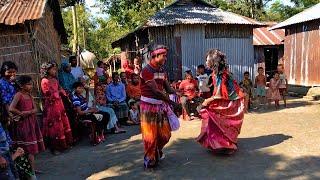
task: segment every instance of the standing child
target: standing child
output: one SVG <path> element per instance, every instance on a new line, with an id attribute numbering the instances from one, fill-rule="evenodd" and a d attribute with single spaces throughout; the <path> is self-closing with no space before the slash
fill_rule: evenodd
<path id="1" fill-rule="evenodd" d="M 129 121 L 132 122 L 132 123 L 137 125 L 140 124 L 140 116 L 137 105 L 135 101 L 130 101 L 129 104 L 130 108 L 129 113 Z"/>
<path id="2" fill-rule="evenodd" d="M 249 108 L 250 100 L 252 97 L 252 92 L 253 84 L 250 78 L 249 79 L 250 74 L 249 72 L 245 72 L 244 74 L 244 78 L 243 81 L 240 82 L 240 86 L 245 94 L 245 110 L 244 108 L 245 113 L 248 113 Z"/>
<path id="3" fill-rule="evenodd" d="M 25 76 L 23 75 L 18 78 L 16 82 L 19 88 L 19 92 L 15 94 L 13 101 L 10 106 L 9 111 L 15 115 L 16 117 L 12 123 L 12 128 L 11 133 L 14 145 L 18 147 L 22 147 L 27 154 L 28 154 L 28 158 L 31 164 L 33 173 L 35 169 L 34 164 L 35 166 L 34 160 L 35 162 L 34 156 L 45 149 L 42 134 L 38 123 L 36 119 L 36 114 L 37 110 L 31 94 L 33 86 L 32 83 L 32 78 L 29 76 Z"/>
<path id="4" fill-rule="evenodd" d="M 180 99 L 178 94 L 176 92 L 174 93 L 169 94 L 169 99 L 174 102 L 178 104 L 180 103 Z M 173 106 L 171 105 L 172 110 L 173 110 L 177 117 L 178 115 L 178 117 L 182 114 L 182 110 L 180 106 Z M 170 83 L 170 87 L 176 91 L 178 91 L 179 86 L 181 82 L 182 81 L 173 81 Z"/>
<path id="5" fill-rule="evenodd" d="M 107 78 L 107 75 L 105 70 L 105 66 L 103 62 L 102 61 L 98 61 L 97 64 L 98 68 L 97 66 L 96 72 L 98 79 L 99 82 L 102 83 L 106 82 Z"/>
<path id="6" fill-rule="evenodd" d="M 141 66 L 141 62 L 139 57 L 137 56 L 138 57 L 134 58 L 134 73 L 140 75 L 141 69 L 142 69 Z"/>
<path id="7" fill-rule="evenodd" d="M 264 106 L 265 105 L 266 91 L 266 76 L 264 74 L 264 69 L 263 67 L 259 67 L 258 70 L 258 74 L 255 79 L 256 94 L 258 97 L 258 101 L 259 99 L 260 106 Z"/>
<path id="8" fill-rule="evenodd" d="M 41 69 L 41 74 L 42 78 L 41 83 L 41 88 L 44 99 L 43 126 L 43 134 L 46 139 L 47 137 L 49 148 L 53 154 L 59 154 L 59 152 L 67 149 L 72 146 L 73 142 L 72 134 L 68 117 L 67 117 L 65 109 L 61 98 L 60 93 L 65 94 L 64 90 L 60 88 L 57 78 L 57 66 L 55 62 L 49 62 L 42 64 Z"/>
<path id="9" fill-rule="evenodd" d="M 281 95 L 284 102 L 284 106 L 287 107 L 286 98 L 288 86 L 288 84 L 286 76 L 284 72 L 284 66 L 281 64 L 279 64 L 277 68 L 279 73 L 280 83 L 279 87 L 280 95 Z"/>
<path id="10" fill-rule="evenodd" d="M 211 93 L 209 82 L 210 80 L 210 76 L 205 73 L 205 66 L 203 65 L 199 65 L 197 68 L 198 75 L 197 76 L 198 83 L 200 96 L 201 97 L 204 99 L 210 98 L 212 94 Z"/>
<path id="11" fill-rule="evenodd" d="M 280 94 L 279 90 L 280 82 L 279 73 L 277 72 L 275 72 L 274 76 L 270 81 L 269 90 L 268 88 L 267 94 L 268 102 L 270 107 L 272 101 L 276 102 L 275 103 L 275 106 L 277 110 L 279 107 L 279 101 L 281 97 Z"/>

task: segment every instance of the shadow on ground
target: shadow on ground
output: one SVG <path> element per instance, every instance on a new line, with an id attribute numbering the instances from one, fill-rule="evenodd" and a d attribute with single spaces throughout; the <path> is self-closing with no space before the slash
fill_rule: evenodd
<path id="1" fill-rule="evenodd" d="M 93 147 L 90 143 L 88 137 L 83 137 L 81 141 L 72 149 L 65 152 L 60 155 L 55 156 L 47 151 L 38 155 L 36 159 L 37 170 L 38 169 L 44 173 L 37 175 L 39 180 L 56 180 L 74 180 L 85 179 L 89 174 L 102 167 L 105 167 L 105 164 L 109 164 L 109 162 L 114 162 L 118 160 L 114 158 L 113 154 L 120 153 L 124 150 L 131 149 L 136 149 L 131 146 L 126 144 L 134 136 L 140 134 L 140 126 L 132 126 L 128 127 L 122 127 L 127 130 L 127 133 L 121 134 L 107 134 L 105 143 Z"/>
<path id="2" fill-rule="evenodd" d="M 285 109 L 292 109 L 296 108 L 310 106 L 317 102 L 315 101 L 309 101 L 298 98 L 290 98 L 287 102 L 287 106 L 288 107 L 284 108 L 283 101 L 280 101 L 280 108 L 278 109 L 276 109 L 274 103 L 271 104 L 271 106 L 265 105 L 266 106 L 262 109 L 255 109 L 257 110 L 252 109 L 251 108 L 250 113 L 254 113 L 261 114 L 273 112 L 281 111 Z"/>
<path id="3" fill-rule="evenodd" d="M 239 139 L 239 151 L 235 154 L 231 156 L 218 156 L 214 155 L 209 151 L 203 148 L 192 139 L 179 139 L 175 141 L 169 146 L 165 148 L 166 158 L 157 169 L 150 171 L 144 171 L 142 165 L 142 157 L 143 153 L 142 146 L 142 142 L 138 140 L 129 142 L 122 142 L 116 145 L 112 145 L 108 148 L 100 152 L 106 159 L 104 167 L 94 173 L 87 176 L 87 179 L 180 179 L 248 179 L 280 179 L 303 178 L 307 179 L 320 178 L 319 170 L 320 164 L 320 158 L 310 156 L 302 157 L 298 159 L 288 160 L 287 157 L 274 154 L 265 148 L 282 143 L 292 137 L 281 134 L 270 135 L 251 138 L 243 138 Z"/>

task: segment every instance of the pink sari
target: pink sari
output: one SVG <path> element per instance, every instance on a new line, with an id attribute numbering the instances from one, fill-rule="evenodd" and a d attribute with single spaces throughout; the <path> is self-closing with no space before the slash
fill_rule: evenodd
<path id="1" fill-rule="evenodd" d="M 201 132 L 197 140 L 201 145 L 215 152 L 219 152 L 223 151 L 227 153 L 231 153 L 237 150 L 237 138 L 240 132 L 243 120 L 244 114 L 244 102 L 243 93 L 239 91 L 239 87 L 232 78 L 225 79 L 223 78 L 217 82 L 219 82 L 223 84 L 227 84 L 227 82 L 234 82 L 229 88 L 222 88 L 221 89 L 222 85 L 217 83 L 215 87 L 216 90 L 214 94 L 215 100 L 212 101 L 207 108 L 202 110 L 201 115 L 203 120 L 202 125 Z"/>

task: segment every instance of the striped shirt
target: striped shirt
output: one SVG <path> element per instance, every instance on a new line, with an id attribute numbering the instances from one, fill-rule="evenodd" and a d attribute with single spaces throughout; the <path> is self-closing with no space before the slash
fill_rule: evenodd
<path id="1" fill-rule="evenodd" d="M 81 109 L 81 111 L 85 111 L 89 109 L 88 106 L 88 104 L 84 97 L 81 95 L 77 95 L 74 93 L 73 92 L 72 101 L 73 105 L 76 107 L 80 107 Z"/>
<path id="2" fill-rule="evenodd" d="M 148 64 L 143 69 L 140 76 L 141 78 L 141 85 L 140 83 L 141 94 L 142 96 L 150 98 L 159 99 L 159 95 L 152 92 L 151 89 L 147 84 L 148 82 L 153 80 L 156 82 L 158 90 L 163 91 L 165 90 L 164 85 L 167 78 L 167 75 L 163 68 L 155 69 Z"/>

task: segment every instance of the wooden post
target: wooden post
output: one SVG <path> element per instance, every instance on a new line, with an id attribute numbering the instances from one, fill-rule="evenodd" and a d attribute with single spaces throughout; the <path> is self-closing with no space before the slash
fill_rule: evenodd
<path id="1" fill-rule="evenodd" d="M 78 31 L 77 18 L 76 7 L 76 3 L 73 7 L 72 5 L 72 9 L 73 25 L 73 34 L 74 32 L 73 36 L 74 34 L 73 43 L 73 53 L 77 53 L 78 45 Z"/>
<path id="2" fill-rule="evenodd" d="M 83 48 L 86 49 L 86 42 L 85 31 L 84 22 L 83 24 Z"/>
<path id="3" fill-rule="evenodd" d="M 115 59 L 112 59 L 114 68 L 113 71 L 114 73 L 116 70 L 116 63 Z"/>

